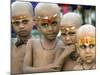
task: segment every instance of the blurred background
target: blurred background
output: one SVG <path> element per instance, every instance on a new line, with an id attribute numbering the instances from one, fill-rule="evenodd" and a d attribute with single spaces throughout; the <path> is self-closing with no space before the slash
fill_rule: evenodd
<path id="1" fill-rule="evenodd" d="M 79 5 L 71 4 L 59 4 L 61 3 L 57 4 L 60 6 L 61 13 L 62 15 L 69 12 L 75 12 L 80 14 L 82 18 L 83 22 L 83 24 L 91 24 L 95 26 L 96 26 L 96 6 L 85 5 L 81 5 L 77 4 Z M 32 36 L 33 34 L 34 38 L 37 38 L 38 37 L 40 33 L 38 32 L 36 27 L 34 26 L 33 25 Z M 12 39 L 14 37 L 16 37 L 16 35 L 14 31 L 13 32 L 13 28 L 10 29 L 12 29 L 11 32 L 12 33 L 11 35 Z M 39 2 L 37 2 L 31 2 L 33 6 L 33 10 L 35 7 L 38 3 Z M 11 4 L 12 3 L 17 0 L 11 0 Z"/>

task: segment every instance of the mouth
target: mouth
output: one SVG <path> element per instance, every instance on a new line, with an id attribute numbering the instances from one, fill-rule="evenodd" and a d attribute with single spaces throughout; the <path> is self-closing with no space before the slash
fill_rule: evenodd
<path id="1" fill-rule="evenodd" d="M 17 33 L 24 34 L 28 31 L 24 30 L 22 30 Z"/>
<path id="2" fill-rule="evenodd" d="M 86 56 L 85 58 L 88 60 L 89 60 L 93 57 L 91 56 Z"/>
<path id="3" fill-rule="evenodd" d="M 73 43 L 69 43 L 67 44 L 68 46 L 73 45 Z"/>
<path id="4" fill-rule="evenodd" d="M 56 36 L 58 34 L 51 33 L 49 34 L 47 35 L 49 36 Z"/>
<path id="5" fill-rule="evenodd" d="M 65 41 L 67 42 L 64 43 L 68 46 L 73 45 L 73 43 Z"/>

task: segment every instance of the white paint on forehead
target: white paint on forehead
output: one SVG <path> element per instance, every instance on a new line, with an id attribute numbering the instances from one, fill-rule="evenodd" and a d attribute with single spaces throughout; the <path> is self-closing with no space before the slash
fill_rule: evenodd
<path id="1" fill-rule="evenodd" d="M 29 14 L 33 16 L 33 8 L 31 3 L 30 2 L 26 2 L 16 1 L 14 2 L 13 2 L 11 6 L 11 10 L 12 16 L 14 16 L 22 14 Z"/>
<path id="2" fill-rule="evenodd" d="M 38 3 L 36 7 L 35 8 L 35 15 L 38 16 L 42 14 L 46 15 L 46 14 L 50 13 L 48 14 L 53 14 L 57 13 L 60 14 L 60 9 L 58 5 L 53 3 Z"/>
<path id="3" fill-rule="evenodd" d="M 69 13 L 64 14 L 61 19 L 61 25 L 67 25 L 65 26 L 72 24 L 73 25 L 77 25 L 78 27 L 82 25 L 82 19 L 80 15 L 80 14 L 72 12 L 67 12 Z"/>
<path id="4" fill-rule="evenodd" d="M 86 24 L 82 26 L 78 29 L 77 34 L 77 38 L 88 36 L 95 37 L 96 32 L 96 28 L 92 25 L 88 24 Z"/>

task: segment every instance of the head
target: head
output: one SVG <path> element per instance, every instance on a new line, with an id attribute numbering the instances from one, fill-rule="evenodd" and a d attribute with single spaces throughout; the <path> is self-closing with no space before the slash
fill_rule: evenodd
<path id="1" fill-rule="evenodd" d="M 94 62 L 95 62 L 96 56 L 96 47 L 95 49 L 96 45 L 96 42 L 95 37 L 96 39 L 95 34 L 95 27 L 92 25 L 87 24 L 82 26 L 81 26 L 77 32 L 77 45 L 78 49 L 77 50 L 82 61 L 83 62 L 87 63 L 88 64 Z"/>
<path id="2" fill-rule="evenodd" d="M 72 12 L 68 12 L 70 13 L 66 13 L 66 14 L 62 16 L 60 25 L 61 37 L 61 38 L 65 45 L 72 45 L 73 43 L 73 46 L 76 42 L 76 32 L 78 29 L 82 24 L 82 19 L 80 15 L 76 13 Z"/>
<path id="3" fill-rule="evenodd" d="M 49 3 L 38 3 L 35 9 L 35 14 L 36 22 L 38 30 L 42 33 L 45 38 L 49 40 L 55 40 L 57 35 L 59 31 L 60 16 L 60 9 L 58 5 L 57 4 Z"/>
<path id="4" fill-rule="evenodd" d="M 19 37 L 26 37 L 30 36 L 34 22 L 33 21 L 33 15 L 34 17 L 33 12 L 33 8 L 31 3 L 29 2 L 24 2 L 16 1 L 12 3 L 11 8 L 11 18 L 12 26 L 14 30 Z"/>

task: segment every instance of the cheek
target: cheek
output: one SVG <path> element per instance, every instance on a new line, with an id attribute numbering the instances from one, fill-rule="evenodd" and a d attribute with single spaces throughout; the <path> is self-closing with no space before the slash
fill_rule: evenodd
<path id="1" fill-rule="evenodd" d="M 13 26 L 13 30 L 16 32 L 19 31 L 19 27 L 17 26 Z"/>
<path id="2" fill-rule="evenodd" d="M 26 28 L 29 30 L 32 30 L 33 26 L 32 22 L 31 24 L 30 22 L 27 26 L 26 24 Z"/>
<path id="3" fill-rule="evenodd" d="M 53 31 L 55 32 L 59 32 L 59 27 L 57 26 L 58 27 L 54 27 Z"/>
<path id="4" fill-rule="evenodd" d="M 91 51 L 93 57 L 96 57 L 96 49 L 94 47 Z"/>
<path id="5" fill-rule="evenodd" d="M 83 58 L 84 58 L 85 54 L 85 52 L 81 50 L 79 52 L 80 57 Z"/>
<path id="6" fill-rule="evenodd" d="M 38 28 L 38 31 L 42 33 L 42 34 L 46 34 L 47 30 L 46 29 Z"/>
<path id="7" fill-rule="evenodd" d="M 74 36 L 70 36 L 72 40 L 72 41 L 76 43 L 77 39 L 76 41 L 76 35 L 72 35 Z"/>

